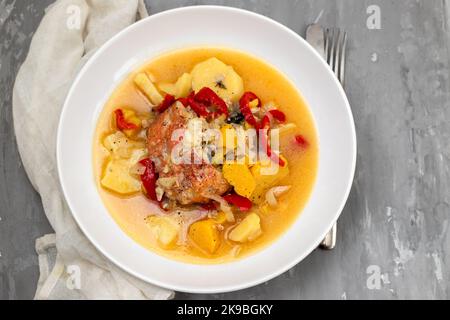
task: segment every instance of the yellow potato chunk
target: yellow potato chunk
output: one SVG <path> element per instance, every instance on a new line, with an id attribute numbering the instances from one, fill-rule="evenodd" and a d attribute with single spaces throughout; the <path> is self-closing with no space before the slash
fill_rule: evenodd
<path id="1" fill-rule="evenodd" d="M 288 175 L 289 173 L 288 163 L 285 157 L 281 156 L 279 157 L 285 161 L 285 166 L 279 166 L 277 171 L 273 174 L 263 174 L 265 173 L 263 169 L 267 170 L 269 166 L 274 165 L 273 163 L 268 162 L 263 164 L 259 162 L 251 167 L 250 171 L 255 181 L 256 186 L 250 198 L 254 202 L 258 204 L 262 202 L 264 198 L 265 191 L 276 184 Z"/>
<path id="2" fill-rule="evenodd" d="M 180 227 L 178 223 L 172 219 L 167 217 L 151 216 L 146 219 L 146 222 L 151 231 L 153 235 L 158 241 L 159 245 L 163 247 L 163 248 L 167 248 L 174 244 L 178 236 L 179 231 Z"/>
<path id="3" fill-rule="evenodd" d="M 233 186 L 236 193 L 246 198 L 250 198 L 254 191 L 256 187 L 256 182 L 250 170 L 246 164 L 232 163 L 225 163 L 223 166 L 223 170 L 222 172 L 225 179 Z"/>
<path id="4" fill-rule="evenodd" d="M 242 242 L 252 241 L 261 235 L 262 232 L 260 224 L 260 220 L 259 216 L 255 213 L 251 213 L 240 222 L 229 234 L 229 239 L 236 242 Z"/>
<path id="5" fill-rule="evenodd" d="M 129 174 L 130 168 L 130 162 L 126 160 L 122 159 L 112 159 L 108 161 L 108 162 L 104 170 L 102 179 L 101 180 L 101 185 L 105 188 L 109 190 L 123 195 L 132 194 L 141 191 L 141 181 Z"/>
<path id="6" fill-rule="evenodd" d="M 169 94 L 175 96 L 175 98 L 185 97 L 188 95 L 192 88 L 192 76 L 188 73 L 183 73 L 185 74 L 181 75 L 175 83 L 160 83 L 158 86 L 159 89 L 167 94 Z"/>
<path id="7" fill-rule="evenodd" d="M 117 131 L 109 135 L 104 138 L 103 143 L 104 147 L 109 151 L 114 158 L 129 158 L 132 156 L 134 149 L 141 149 L 146 147 L 142 142 L 134 141 L 128 138 L 122 131 Z"/>
<path id="8" fill-rule="evenodd" d="M 192 89 L 197 92 L 204 87 L 208 87 L 213 90 L 223 99 L 233 102 L 238 100 L 242 95 L 244 91 L 243 80 L 235 71 L 231 66 L 227 65 L 218 59 L 214 57 L 197 64 L 192 70 Z"/>
<path id="9" fill-rule="evenodd" d="M 216 227 L 217 222 L 213 219 L 209 219 L 196 222 L 191 225 L 189 229 L 189 236 L 192 241 L 199 247 L 205 251 L 211 254 L 215 253 L 219 247 L 221 243 L 220 236 L 219 232 Z"/>
<path id="10" fill-rule="evenodd" d="M 154 106 L 158 105 L 163 101 L 163 97 L 162 96 L 158 91 L 153 83 L 149 78 L 144 72 L 137 74 L 135 78 L 134 77 L 134 82 L 137 86 L 144 94 L 150 101 Z"/>

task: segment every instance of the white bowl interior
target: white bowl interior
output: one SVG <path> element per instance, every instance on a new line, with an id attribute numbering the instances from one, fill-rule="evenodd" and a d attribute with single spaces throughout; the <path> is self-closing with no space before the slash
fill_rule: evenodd
<path id="1" fill-rule="evenodd" d="M 222 292 L 240 289 L 260 283 L 274 277 L 295 265 L 314 249 L 338 217 L 347 199 L 354 173 L 356 154 L 356 143 L 353 119 L 345 94 L 329 68 L 306 42 L 289 29 L 265 17 L 246 11 L 222 7 L 201 6 L 171 10 L 152 16 L 133 25 L 114 37 L 93 56 L 79 74 L 68 95 L 60 121 L 57 153 L 60 178 L 65 196 L 75 218 L 83 232 L 102 253 L 123 269 L 144 280 L 171 289 L 188 292 Z M 215 45 L 235 48 L 256 55 L 278 68 L 296 85 L 307 102 L 315 120 L 320 142 L 320 154 L 318 176 L 310 199 L 299 218 L 282 237 L 266 248 L 251 256 L 231 263 L 219 265 L 193 265 L 170 260 L 157 255 L 138 245 L 121 230 L 104 207 L 93 180 L 92 161 L 92 142 L 98 116 L 111 92 L 130 71 L 147 60 L 164 52 L 183 47 L 201 45 Z"/>

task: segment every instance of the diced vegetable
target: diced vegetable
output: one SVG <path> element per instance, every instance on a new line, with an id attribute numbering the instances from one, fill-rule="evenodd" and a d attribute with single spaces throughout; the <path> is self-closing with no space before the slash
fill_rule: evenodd
<path id="1" fill-rule="evenodd" d="M 126 136 L 131 137 L 138 133 L 142 126 L 141 124 L 142 122 L 140 118 L 136 115 L 135 111 L 128 109 L 117 109 L 114 111 L 116 122 L 116 128 L 124 132 Z"/>
<path id="2" fill-rule="evenodd" d="M 110 152 L 113 157 L 118 158 L 130 158 L 136 149 L 141 149 L 145 148 L 144 143 L 140 142 L 129 139 L 123 132 L 118 131 L 109 135 L 104 138 L 103 143 L 104 147 Z"/>
<path id="3" fill-rule="evenodd" d="M 257 129 L 259 128 L 259 124 L 252 112 L 250 107 L 250 103 L 255 100 L 259 102 L 256 106 L 259 107 L 261 106 L 261 103 L 258 97 L 252 92 L 245 92 L 242 96 L 239 101 L 240 110 L 244 117 L 246 122 L 250 125 Z"/>
<path id="4" fill-rule="evenodd" d="M 237 194 L 229 194 L 222 197 L 229 203 L 237 207 L 241 211 L 246 211 L 250 210 L 252 206 L 252 202 L 248 199 L 244 197 Z"/>
<path id="5" fill-rule="evenodd" d="M 273 152 L 272 151 L 270 143 L 268 136 L 269 134 L 269 130 L 265 129 L 264 130 L 260 130 L 260 140 L 261 146 L 259 147 L 263 148 L 263 146 L 266 150 L 267 155 L 271 161 L 272 161 L 282 167 L 286 164 L 283 157 L 282 159 L 277 153 Z"/>
<path id="6" fill-rule="evenodd" d="M 141 191 L 141 182 L 130 174 L 130 170 L 131 166 L 129 161 L 122 159 L 112 159 L 108 161 L 108 162 L 104 170 L 102 179 L 101 180 L 101 185 L 105 188 L 117 193 L 126 195 L 135 193 Z"/>
<path id="7" fill-rule="evenodd" d="M 150 101 L 153 105 L 157 106 L 158 105 L 163 101 L 163 97 L 162 96 L 158 91 L 153 83 L 149 78 L 144 72 L 137 74 L 134 80 L 135 83 L 138 87 L 145 95 Z"/>
<path id="8" fill-rule="evenodd" d="M 142 175 L 141 176 L 141 180 L 143 185 L 146 192 L 147 197 L 151 199 L 152 200 L 157 201 L 156 188 L 156 181 L 158 177 L 156 172 L 155 169 L 154 163 L 148 158 L 141 160 L 139 163 L 143 165 L 146 169 Z"/>
<path id="9" fill-rule="evenodd" d="M 293 123 L 289 123 L 282 125 L 278 128 L 277 128 L 280 138 L 281 139 L 288 135 L 289 134 L 293 133 L 293 131 L 298 127 Z"/>
<path id="10" fill-rule="evenodd" d="M 252 241 L 258 237 L 262 234 L 260 223 L 260 217 L 255 213 L 251 213 L 240 222 L 229 234 L 229 239 L 236 242 L 242 242 Z"/>
<path id="11" fill-rule="evenodd" d="M 216 227 L 217 222 L 212 219 L 207 219 L 196 222 L 191 225 L 189 229 L 189 236 L 192 241 L 198 246 L 202 249 L 211 254 L 217 251 L 219 247 L 221 242 L 220 238 L 220 234 Z"/>
<path id="12" fill-rule="evenodd" d="M 226 214 L 222 211 L 218 212 L 216 216 L 215 215 L 214 219 L 217 224 L 222 224 L 226 222 L 227 222 L 227 218 Z"/>
<path id="13" fill-rule="evenodd" d="M 178 223 L 172 219 L 168 217 L 156 216 L 151 216 L 146 219 L 146 222 L 151 231 L 153 235 L 158 241 L 158 242 L 163 248 L 167 248 L 174 244 L 178 236 L 179 231 L 180 227 Z"/>
<path id="14" fill-rule="evenodd" d="M 296 141 L 298 145 L 299 145 L 305 148 L 306 147 L 309 145 L 307 140 L 301 135 L 296 135 L 295 138 Z"/>
<path id="15" fill-rule="evenodd" d="M 279 182 L 289 174 L 289 170 L 288 168 L 287 161 L 282 155 L 281 158 L 286 162 L 285 166 L 278 166 L 278 171 L 274 174 L 265 174 L 264 170 L 269 170 L 270 163 L 258 163 L 253 166 L 250 170 L 256 182 L 256 186 L 250 198 L 253 202 L 257 203 L 261 203 L 264 199 L 265 191 Z"/>
<path id="16" fill-rule="evenodd" d="M 271 126 L 271 119 L 274 119 L 281 123 L 283 123 L 286 121 L 286 117 L 284 113 L 282 111 L 275 109 L 271 109 L 273 110 L 269 110 L 264 116 L 261 121 L 260 128 L 270 128 Z"/>
<path id="17" fill-rule="evenodd" d="M 205 117 L 210 117 L 214 119 L 222 115 L 225 115 L 225 117 L 228 117 L 228 108 L 226 104 L 213 90 L 208 87 L 204 87 L 197 92 L 194 96 L 189 96 L 187 101 L 190 107 L 196 112 L 198 116 Z"/>
<path id="18" fill-rule="evenodd" d="M 232 163 L 225 163 L 223 166 L 223 175 L 226 180 L 233 186 L 236 193 L 249 199 L 256 187 L 256 183 L 254 178 L 250 170 L 246 164 L 239 164 L 234 162 Z"/>
<path id="19" fill-rule="evenodd" d="M 156 107 L 156 111 L 160 113 L 164 112 L 166 110 L 176 101 L 174 96 L 169 94 L 166 94 L 162 102 Z"/>
<path id="20" fill-rule="evenodd" d="M 176 98 L 186 97 L 189 93 L 191 91 L 192 85 L 192 78 L 191 74 L 187 73 L 182 74 L 175 83 L 162 83 L 158 85 L 158 88 L 162 91 L 175 97 Z"/>
<path id="21" fill-rule="evenodd" d="M 265 197 L 266 201 L 270 206 L 275 207 L 279 204 L 278 203 L 277 198 L 284 194 L 285 193 L 290 190 L 291 187 L 289 186 L 277 186 L 269 189 L 266 193 Z"/>
<path id="22" fill-rule="evenodd" d="M 231 66 L 227 65 L 218 59 L 214 57 L 199 63 L 192 69 L 192 89 L 196 92 L 207 86 L 218 94 L 217 95 L 223 99 L 230 101 L 237 101 L 242 94 L 244 89 L 242 79 L 234 70 Z"/>

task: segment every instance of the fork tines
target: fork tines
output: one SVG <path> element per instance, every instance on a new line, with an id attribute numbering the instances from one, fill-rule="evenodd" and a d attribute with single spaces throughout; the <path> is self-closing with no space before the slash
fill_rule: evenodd
<path id="1" fill-rule="evenodd" d="M 324 31 L 325 49 L 325 56 L 328 63 L 343 86 L 344 86 L 345 62 L 345 56 L 347 41 L 347 33 L 337 28 L 331 28 Z"/>

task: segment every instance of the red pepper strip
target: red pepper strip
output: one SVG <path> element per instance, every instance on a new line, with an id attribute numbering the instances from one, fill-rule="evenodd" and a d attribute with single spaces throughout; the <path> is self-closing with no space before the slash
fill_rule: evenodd
<path id="1" fill-rule="evenodd" d="M 268 131 L 267 129 L 263 129 L 264 132 L 260 138 L 261 144 L 266 146 L 266 153 L 267 155 L 273 162 L 278 164 L 279 166 L 283 167 L 285 166 L 285 162 L 281 157 L 280 159 L 279 155 L 273 152 L 272 152 L 268 138 Z"/>
<path id="2" fill-rule="evenodd" d="M 259 125 L 252 112 L 249 106 L 250 102 L 256 99 L 258 100 L 258 104 L 257 107 L 261 107 L 261 102 L 259 98 L 252 92 L 245 92 L 239 101 L 240 110 L 243 115 L 246 122 L 253 126 L 257 129 L 259 128 Z"/>
<path id="3" fill-rule="evenodd" d="M 209 112 L 204 104 L 198 102 L 193 99 L 189 99 L 188 102 L 188 104 L 191 108 L 198 116 L 206 118 L 208 117 L 210 113 Z"/>
<path id="4" fill-rule="evenodd" d="M 208 211 L 212 211 L 217 209 L 217 207 L 215 203 L 213 202 L 207 202 L 209 203 L 202 204 L 199 206 L 203 209 Z"/>
<path id="5" fill-rule="evenodd" d="M 235 194 L 229 194 L 222 197 L 229 203 L 239 208 L 240 211 L 246 211 L 250 210 L 252 206 L 252 202 L 248 199 L 242 196 Z"/>
<path id="6" fill-rule="evenodd" d="M 282 123 L 286 121 L 286 117 L 284 113 L 282 111 L 275 109 L 267 111 L 273 116 L 274 120 L 275 118 L 278 122 Z"/>
<path id="7" fill-rule="evenodd" d="M 193 111 L 199 116 L 206 118 L 209 116 L 209 112 L 207 108 L 204 104 L 197 101 L 196 101 L 195 97 L 196 95 L 192 92 L 186 99 L 186 104 L 182 102 L 185 106 L 190 106 Z"/>
<path id="8" fill-rule="evenodd" d="M 157 201 L 156 193 L 155 188 L 156 190 L 156 185 L 157 175 L 155 171 L 155 167 L 153 162 L 148 158 L 147 158 L 140 161 L 138 162 L 144 166 L 145 166 L 145 170 L 143 174 L 140 176 L 147 195 L 151 200 Z"/>
<path id="9" fill-rule="evenodd" d="M 166 94 L 164 98 L 164 99 L 159 106 L 157 106 L 156 110 L 160 113 L 164 112 L 166 110 L 176 101 L 175 97 L 169 94 Z"/>
<path id="10" fill-rule="evenodd" d="M 270 128 L 271 118 L 272 117 L 278 121 L 278 122 L 283 123 L 286 121 L 286 117 L 284 113 L 281 111 L 274 109 L 273 110 L 269 110 L 268 113 L 270 113 L 270 117 L 268 114 L 265 114 L 261 121 L 260 126 L 261 129 Z"/>
<path id="11" fill-rule="evenodd" d="M 297 135 L 296 134 L 295 139 L 297 143 L 298 144 L 303 147 L 307 147 L 309 144 L 307 140 L 302 136 L 301 135 Z"/>
<path id="12" fill-rule="evenodd" d="M 122 109 L 117 109 L 114 111 L 116 118 L 116 125 L 119 130 L 127 130 L 136 129 L 137 127 L 137 125 L 133 123 L 127 122 L 124 116 Z"/>
<path id="13" fill-rule="evenodd" d="M 216 118 L 224 113 L 228 118 L 228 108 L 226 104 L 213 90 L 208 87 L 204 87 L 199 91 L 197 92 L 194 98 L 195 101 L 204 105 L 208 107 L 214 106 L 216 109 L 216 111 L 210 112 L 212 118 Z"/>
<path id="14" fill-rule="evenodd" d="M 184 107 L 188 107 L 189 105 L 189 99 L 193 97 L 194 93 L 192 91 L 187 97 L 179 98 L 176 100 L 182 103 Z"/>

